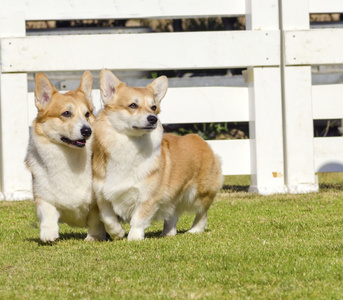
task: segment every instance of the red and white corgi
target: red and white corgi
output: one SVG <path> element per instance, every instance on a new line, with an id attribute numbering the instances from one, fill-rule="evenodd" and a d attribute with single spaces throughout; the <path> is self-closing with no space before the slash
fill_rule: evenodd
<path id="1" fill-rule="evenodd" d="M 92 124 L 94 119 L 91 98 L 93 79 L 91 73 L 86 71 L 82 77 L 80 86 L 75 90 L 61 95 L 55 88 L 44 74 L 38 73 L 35 79 L 35 104 L 38 110 L 38 114 L 32 125 L 32 130 L 26 158 L 26 164 L 32 175 L 34 200 L 36 205 L 38 218 L 40 223 L 40 239 L 44 242 L 54 242 L 59 236 L 59 229 L 58 222 L 63 222 L 73 226 L 88 227 L 87 241 L 104 239 L 106 235 L 103 223 L 100 221 L 98 208 L 94 199 L 92 189 L 92 169 L 91 165 L 92 151 Z"/>
<path id="2" fill-rule="evenodd" d="M 108 233 L 113 238 L 124 238 L 125 232 L 119 221 L 123 220 L 130 223 L 131 227 L 128 236 L 128 240 L 140 240 L 144 238 L 144 232 L 153 220 L 164 220 L 164 227 L 162 235 L 175 235 L 177 221 L 184 212 L 194 212 L 196 216 L 192 227 L 189 232 L 194 233 L 203 232 L 207 223 L 207 212 L 222 184 L 221 166 L 218 158 L 207 143 L 197 135 L 189 135 L 182 137 L 171 134 L 163 134 L 163 128 L 158 116 L 160 109 L 160 102 L 167 92 L 168 82 L 166 77 L 162 75 L 144 88 L 129 87 L 118 79 L 111 71 L 104 69 L 100 75 L 100 87 L 104 108 L 97 117 L 94 127 L 93 185 L 102 220 Z"/>

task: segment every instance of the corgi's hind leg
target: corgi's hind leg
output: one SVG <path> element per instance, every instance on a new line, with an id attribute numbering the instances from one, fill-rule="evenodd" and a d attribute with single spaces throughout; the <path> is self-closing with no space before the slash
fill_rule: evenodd
<path id="1" fill-rule="evenodd" d="M 40 199 L 35 199 L 37 206 L 37 214 L 40 224 L 40 238 L 43 243 L 50 242 L 54 242 L 59 236 L 59 228 L 58 223 L 60 215 L 55 206 L 51 205 L 51 204 Z"/>
<path id="2" fill-rule="evenodd" d="M 197 212 L 191 228 L 188 232 L 191 233 L 199 233 L 203 232 L 206 228 L 207 224 L 207 212 L 206 210 L 202 210 L 202 211 Z"/>
<path id="3" fill-rule="evenodd" d="M 95 206 L 95 207 L 91 209 L 87 220 L 88 232 L 87 236 L 84 241 L 97 241 L 105 240 L 106 236 L 105 225 L 101 222 L 100 218 L 100 214 L 99 210 L 97 206 Z"/>
<path id="4" fill-rule="evenodd" d="M 177 225 L 178 219 L 179 219 L 177 214 L 175 214 L 171 216 L 166 220 L 164 222 L 164 226 L 162 234 L 161 232 L 161 237 L 164 236 L 173 236 L 177 234 L 176 223 Z"/>
<path id="5" fill-rule="evenodd" d="M 198 195 L 196 202 L 195 200 L 196 215 L 191 228 L 188 232 L 193 233 L 200 233 L 204 231 L 206 229 L 207 225 L 207 212 L 214 200 L 216 194 L 214 193 L 207 193 L 202 197 Z"/>

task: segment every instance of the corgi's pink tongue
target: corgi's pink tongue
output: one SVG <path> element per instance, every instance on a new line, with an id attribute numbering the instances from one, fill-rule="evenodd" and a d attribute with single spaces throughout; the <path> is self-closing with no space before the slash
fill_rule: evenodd
<path id="1" fill-rule="evenodd" d="M 84 147 L 86 143 L 86 140 L 84 139 L 80 140 L 71 141 L 71 145 L 72 144 L 78 147 Z"/>
<path id="2" fill-rule="evenodd" d="M 66 137 L 62 136 L 61 138 L 61 142 L 62 140 L 63 142 L 77 147 L 82 148 L 86 145 L 86 139 L 75 140 L 71 140 Z"/>

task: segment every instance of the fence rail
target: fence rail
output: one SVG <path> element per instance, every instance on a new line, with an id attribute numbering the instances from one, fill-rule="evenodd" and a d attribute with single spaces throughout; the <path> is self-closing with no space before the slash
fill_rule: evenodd
<path id="1" fill-rule="evenodd" d="M 343 11 L 343 2 L 339 0 L 321 1 L 323 0 L 310 0 L 309 2 L 308 0 L 309 9 L 309 13 L 317 13 L 315 14 L 322 13 L 320 14 L 327 13 L 342 13 Z"/>
<path id="2" fill-rule="evenodd" d="M 245 75 L 247 87 L 212 86 L 188 87 L 171 87 L 163 101 L 161 117 L 162 122 L 169 124 L 219 122 L 249 122 L 250 140 L 209 141 L 210 146 L 222 157 L 224 175 L 250 174 L 251 178 L 250 191 L 264 194 L 309 192 L 318 190 L 315 172 L 343 171 L 343 138 L 313 138 L 313 119 L 343 119 L 343 84 L 312 86 L 310 65 L 327 64 L 343 64 L 342 49 L 343 29 L 309 29 L 309 13 L 343 12 L 343 2 L 339 0 L 262 0 L 258 2 L 251 0 L 103 0 L 99 6 L 91 0 L 38 0 L 34 1 L 18 0 L 2 0 L 0 6 L 0 39 L 1 71 L 0 75 L 1 117 L 1 190 L 3 199 L 23 199 L 32 196 L 30 176 L 23 163 L 29 134 L 28 128 L 36 114 L 32 93 L 28 91 L 28 72 L 82 71 L 87 69 L 96 72 L 105 67 L 114 71 L 131 70 L 166 70 L 247 68 Z M 220 31 L 161 33 L 50 35 L 27 36 L 24 22 L 37 20 L 128 19 L 170 19 L 212 17 L 246 16 L 246 31 Z M 98 87 L 94 86 L 93 99 L 98 107 L 100 97 Z"/>
<path id="3" fill-rule="evenodd" d="M 102 0 L 101 3 L 96 3 L 92 0 L 61 0 L 57 1 L 51 0 L 42 1 L 6 0 L 2 0 L 1 7 L 3 11 L 24 12 L 26 20 L 33 21 L 44 20 L 65 20 L 76 19 L 80 20 L 95 19 L 165 19 L 211 17 L 228 17 L 240 15 L 245 15 L 245 5 L 244 1 L 230 0 L 213 0 L 209 1 L 187 0 L 129 0 Z"/>
<path id="4" fill-rule="evenodd" d="M 223 31 L 219 32 L 155 33 L 102 35 L 54 36 L 43 36 L 19 38 L 6 38 L 2 40 L 2 54 L 3 62 L 2 66 L 3 72 L 65 71 L 74 70 L 97 70 L 102 67 L 120 70 L 152 70 L 226 68 L 248 66 L 269 66 L 278 65 L 280 54 L 279 37 L 278 32 L 268 31 L 251 32 L 247 31 Z M 52 59 L 51 53 L 59 53 Z"/>
<path id="5" fill-rule="evenodd" d="M 343 51 L 341 51 L 343 36 L 343 29 L 313 29 L 309 30 L 305 30 L 289 31 L 285 32 L 285 55 L 286 65 L 309 65 L 320 64 L 318 65 L 327 64 L 339 64 L 343 62 Z"/>

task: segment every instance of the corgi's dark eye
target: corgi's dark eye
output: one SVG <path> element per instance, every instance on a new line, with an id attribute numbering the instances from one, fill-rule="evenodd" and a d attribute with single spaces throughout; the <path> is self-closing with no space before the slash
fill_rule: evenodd
<path id="1" fill-rule="evenodd" d="M 66 111 L 62 113 L 61 116 L 67 117 L 71 117 L 72 115 L 70 111 Z"/>
<path id="2" fill-rule="evenodd" d="M 85 115 L 86 118 L 89 118 L 90 117 L 90 113 L 88 111 Z"/>
<path id="3" fill-rule="evenodd" d="M 138 107 L 139 106 L 135 103 L 133 103 L 128 106 L 133 109 L 137 109 Z"/>
<path id="4" fill-rule="evenodd" d="M 154 105 L 151 107 L 152 111 L 156 111 L 157 107 Z"/>

